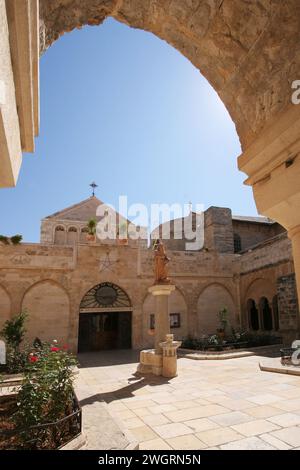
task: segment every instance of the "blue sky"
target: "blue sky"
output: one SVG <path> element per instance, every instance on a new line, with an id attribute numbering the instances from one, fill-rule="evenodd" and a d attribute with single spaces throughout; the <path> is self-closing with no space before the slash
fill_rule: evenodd
<path id="1" fill-rule="evenodd" d="M 98 27 L 87 27 L 64 35 L 41 57 L 41 127 L 34 154 L 25 154 L 17 188 L 0 189 L 1 218 L 0 233 L 8 235 L 22 233 L 25 241 L 38 241 L 41 218 L 88 197 L 90 193 L 89 183 L 95 180 L 98 184 L 97 196 L 103 201 L 116 205 L 119 195 L 127 195 L 129 203 L 201 203 L 207 208 L 212 205 L 232 208 L 234 214 L 255 215 L 256 211 L 251 189 L 242 185 L 245 175 L 238 171 L 236 160 L 241 151 L 235 128 L 224 106 L 212 88 L 187 59 L 166 43 L 149 33 L 132 29 L 111 19 Z"/>

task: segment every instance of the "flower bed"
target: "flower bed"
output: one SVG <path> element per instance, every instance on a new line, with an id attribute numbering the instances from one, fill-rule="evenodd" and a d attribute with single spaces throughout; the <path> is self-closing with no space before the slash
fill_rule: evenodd
<path id="1" fill-rule="evenodd" d="M 40 424 L 23 428 L 18 428 L 11 418 L 14 415 L 18 412 L 17 395 L 13 394 L 0 397 L 0 450 L 45 450 L 58 449 L 68 443 L 75 438 L 81 433 L 82 421 L 82 414 L 81 409 L 75 394 L 73 394 L 72 401 L 66 408 L 66 412 L 64 417 L 56 421 L 48 423 Z"/>
<path id="2" fill-rule="evenodd" d="M 271 335 L 257 335 L 246 333 L 236 333 L 223 339 L 216 335 L 205 336 L 200 339 L 189 337 L 185 338 L 182 342 L 181 349 L 186 349 L 204 352 L 217 352 L 226 351 L 228 352 L 240 349 L 269 346 L 283 343 L 282 342 L 282 337 Z"/>

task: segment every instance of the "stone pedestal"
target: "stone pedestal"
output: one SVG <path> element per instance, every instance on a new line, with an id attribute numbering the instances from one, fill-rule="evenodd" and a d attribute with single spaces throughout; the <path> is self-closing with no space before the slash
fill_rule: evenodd
<path id="1" fill-rule="evenodd" d="M 136 372 L 143 374 L 163 375 L 163 349 L 161 345 L 166 339 L 166 335 L 170 334 L 170 324 L 168 302 L 169 295 L 175 290 L 175 286 L 170 284 L 160 284 L 149 287 L 149 292 L 156 297 L 155 322 L 155 350 L 143 350 L 140 354 L 140 363 Z"/>
<path id="2" fill-rule="evenodd" d="M 166 341 L 160 343 L 160 347 L 161 347 L 163 351 L 162 366 L 162 374 L 164 377 L 171 378 L 177 376 L 177 350 L 181 345 L 181 341 L 174 341 L 174 334 L 166 334 Z"/>
<path id="3" fill-rule="evenodd" d="M 155 350 L 149 349 L 151 350 L 144 350 L 140 352 L 140 364 L 138 365 L 137 372 L 143 375 L 146 374 L 152 374 L 158 376 L 162 375 L 163 362 L 163 358 L 162 354 L 156 354 Z"/>
<path id="4" fill-rule="evenodd" d="M 161 341 L 165 341 L 166 335 L 170 333 L 170 324 L 168 302 L 170 294 L 175 290 L 175 286 L 171 284 L 161 284 L 152 286 L 148 289 L 151 294 L 156 298 L 155 323 L 155 350 L 156 354 L 162 354 L 162 349 L 160 345 Z"/>

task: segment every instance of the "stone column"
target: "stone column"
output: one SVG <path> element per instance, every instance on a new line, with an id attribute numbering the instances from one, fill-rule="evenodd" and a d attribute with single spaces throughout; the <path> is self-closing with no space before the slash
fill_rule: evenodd
<path id="1" fill-rule="evenodd" d="M 249 176 L 245 183 L 252 186 L 258 212 L 276 221 L 288 230 L 288 235 L 292 242 L 298 297 L 300 301 L 300 178 L 300 105 L 288 105 L 269 127 L 263 130 L 254 143 L 250 145 L 238 159 L 239 169 L 243 171 Z M 298 321 L 298 332 L 300 333 L 299 327 L 300 321 L 300 315 Z"/>
<path id="2" fill-rule="evenodd" d="M 159 285 L 150 286 L 149 291 L 156 299 L 155 324 L 155 354 L 162 354 L 162 349 L 160 343 L 166 339 L 166 335 L 170 333 L 170 327 L 169 310 L 168 303 L 171 292 L 175 290 L 175 286 L 170 284 L 163 284 Z"/>
<path id="3" fill-rule="evenodd" d="M 175 290 L 175 286 L 170 284 L 161 284 L 152 286 L 147 290 L 156 298 L 155 319 L 155 350 L 144 350 L 140 352 L 140 362 L 136 371 L 140 374 L 147 374 L 162 375 L 163 367 L 163 350 L 161 344 L 166 338 L 170 331 L 170 326 L 168 302 L 170 293 Z"/>
<path id="4" fill-rule="evenodd" d="M 296 279 L 297 286 L 298 300 L 299 306 L 300 304 L 300 225 L 299 225 L 294 228 L 290 230 L 289 229 L 288 235 L 292 242 L 293 252 L 294 263 Z M 298 320 L 298 326 L 300 331 L 300 316 Z M 300 216 L 300 207 L 299 209 L 299 218 Z"/>

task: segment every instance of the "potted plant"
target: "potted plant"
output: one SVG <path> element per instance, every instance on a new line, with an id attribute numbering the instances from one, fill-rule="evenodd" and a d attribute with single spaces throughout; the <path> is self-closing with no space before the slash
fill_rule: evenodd
<path id="1" fill-rule="evenodd" d="M 10 238 L 11 242 L 13 245 L 17 245 L 20 244 L 23 238 L 22 235 L 18 234 L 15 235 Z"/>
<path id="2" fill-rule="evenodd" d="M 95 242 L 96 240 L 96 233 L 97 221 L 95 218 L 91 218 L 88 222 L 87 224 L 88 230 L 86 237 L 88 242 Z"/>
<path id="3" fill-rule="evenodd" d="M 220 310 L 218 316 L 219 316 L 219 320 L 220 326 L 217 330 L 217 334 L 220 339 L 223 340 L 225 336 L 226 328 L 228 324 L 228 311 L 226 307 L 224 307 L 224 308 Z"/>

